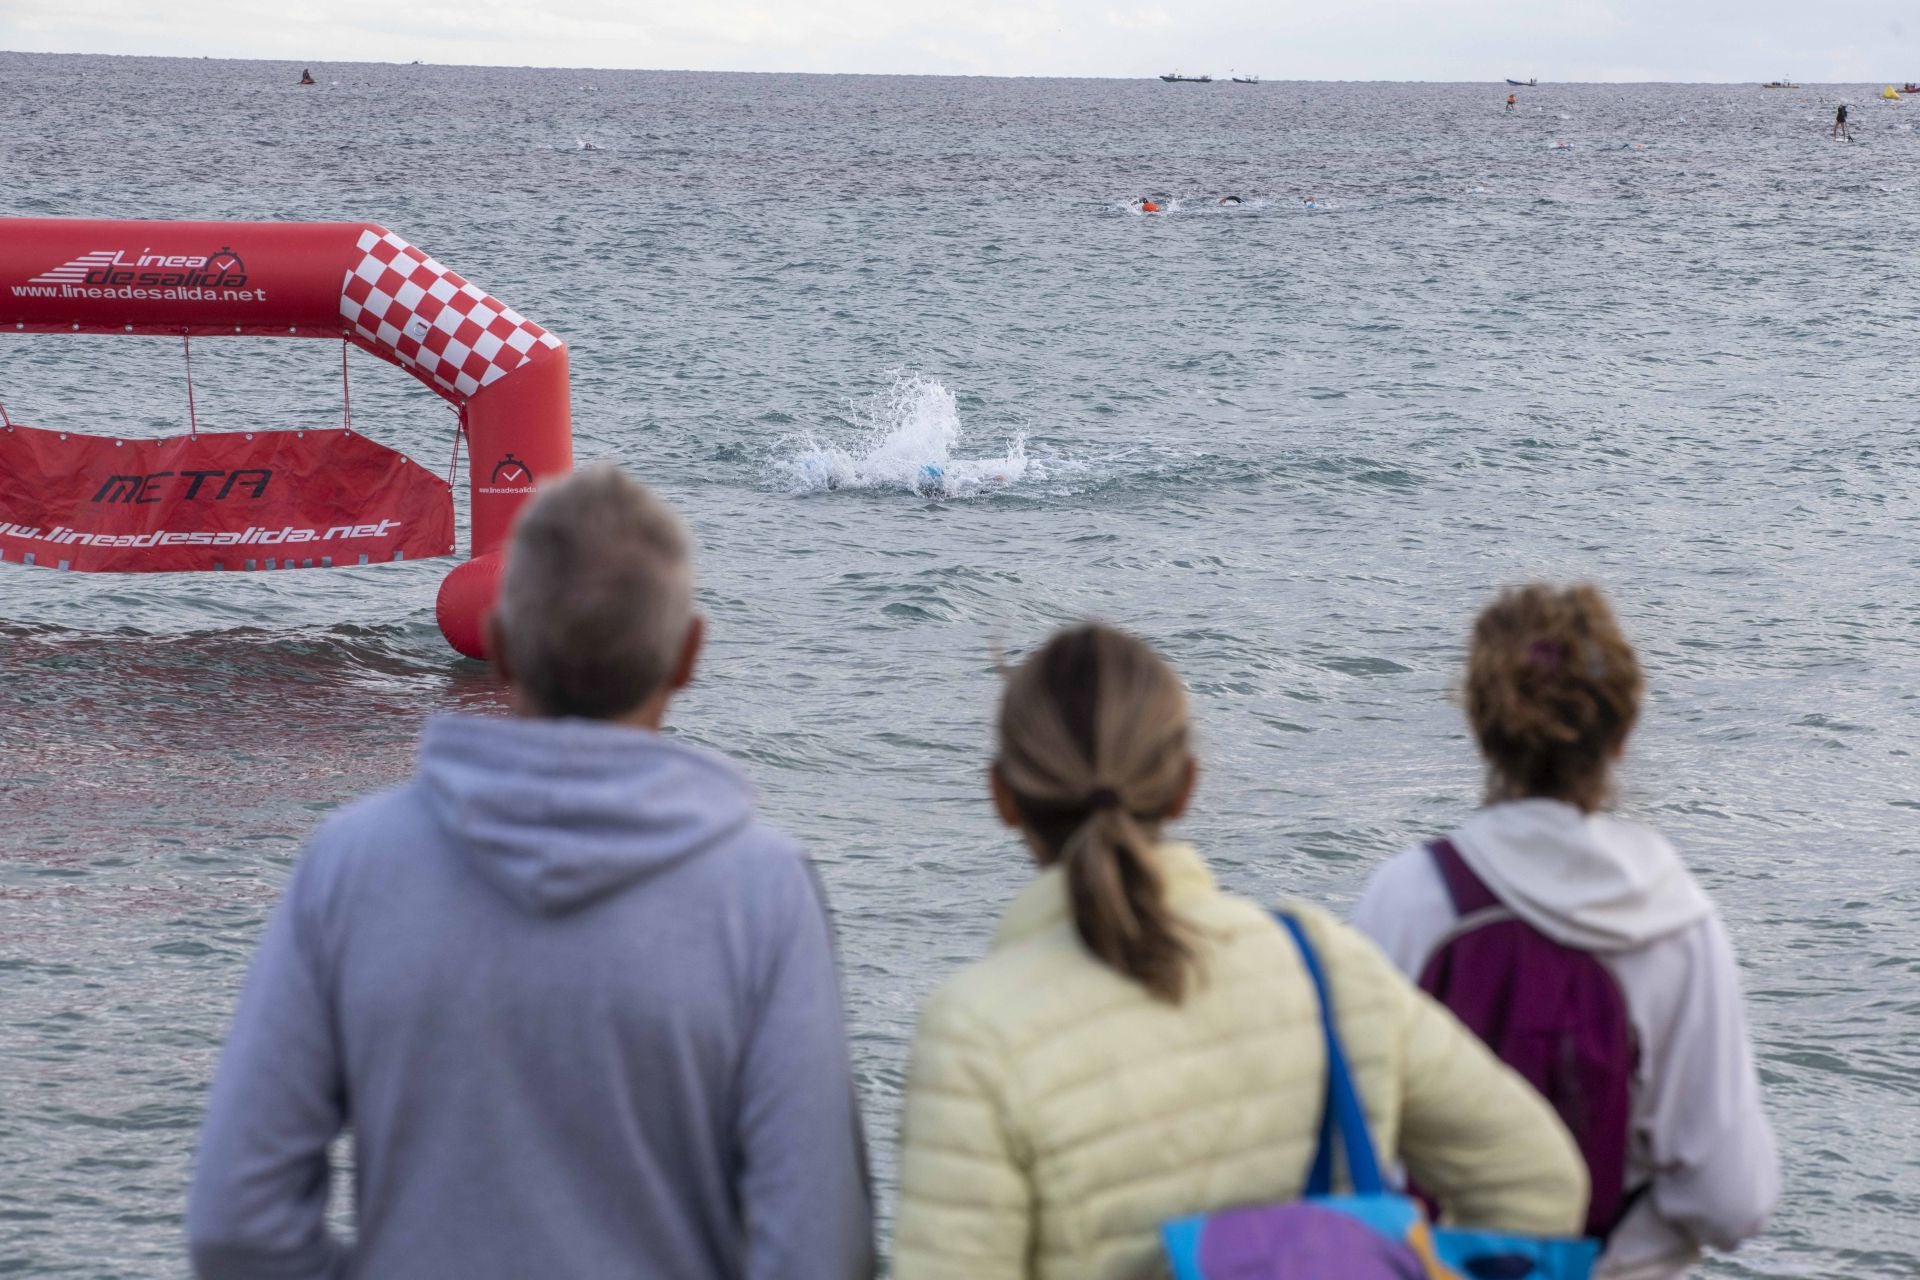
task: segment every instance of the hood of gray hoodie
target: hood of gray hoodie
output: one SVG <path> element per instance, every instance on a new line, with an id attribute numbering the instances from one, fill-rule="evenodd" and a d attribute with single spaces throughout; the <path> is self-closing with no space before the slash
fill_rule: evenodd
<path id="1" fill-rule="evenodd" d="M 419 775 L 430 804 L 481 875 L 529 910 L 543 915 L 566 912 L 691 857 L 753 821 L 753 796 L 748 782 L 723 758 L 652 732 L 598 721 L 441 715 L 430 720 L 422 739 Z"/>
<path id="2" fill-rule="evenodd" d="M 1472 815 L 1452 838 L 1465 861 L 1507 907 L 1537 929 L 1567 946 L 1602 952 L 1631 950 L 1690 926 L 1711 913 L 1711 904 L 1668 842 L 1652 829 L 1608 814 L 1583 812 L 1574 806 L 1553 800 L 1531 799 L 1488 806 Z"/>

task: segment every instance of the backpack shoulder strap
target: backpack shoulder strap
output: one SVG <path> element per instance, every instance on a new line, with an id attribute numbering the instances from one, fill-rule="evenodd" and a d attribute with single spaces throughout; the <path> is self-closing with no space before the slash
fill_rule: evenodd
<path id="1" fill-rule="evenodd" d="M 1327 1089 L 1317 1149 L 1305 1191 L 1306 1195 L 1329 1195 L 1331 1191 L 1333 1146 L 1338 1140 L 1346 1158 L 1348 1174 L 1356 1194 L 1379 1194 L 1386 1188 L 1360 1100 L 1336 1025 L 1329 987 L 1317 955 L 1297 917 L 1276 910 L 1274 914 L 1298 947 L 1317 997 L 1327 1065 Z"/>
<path id="2" fill-rule="evenodd" d="M 1428 850 L 1442 878 L 1457 915 L 1462 918 L 1503 904 L 1473 871 L 1450 839 L 1443 837 L 1429 843 Z"/>

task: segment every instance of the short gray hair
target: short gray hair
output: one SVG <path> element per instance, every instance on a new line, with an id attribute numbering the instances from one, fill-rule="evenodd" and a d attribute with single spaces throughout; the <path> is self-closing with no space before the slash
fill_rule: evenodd
<path id="1" fill-rule="evenodd" d="M 515 520 L 495 612 L 495 640 L 513 682 L 543 715 L 613 719 L 635 709 L 669 680 L 693 620 L 692 545 L 684 523 L 666 503 L 611 464 L 599 464 L 542 486 Z"/>

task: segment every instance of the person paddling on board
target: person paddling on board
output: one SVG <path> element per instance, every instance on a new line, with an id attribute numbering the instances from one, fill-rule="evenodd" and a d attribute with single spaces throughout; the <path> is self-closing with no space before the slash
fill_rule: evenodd
<path id="1" fill-rule="evenodd" d="M 1507 98 L 1505 107 L 1506 113 L 1512 114 L 1516 110 L 1517 95 L 1510 93 Z"/>
<path id="2" fill-rule="evenodd" d="M 1835 120 L 1829 138 L 1843 138 L 1848 141 L 1852 141 L 1848 124 L 1848 106 L 1843 103 L 1837 107 Z"/>
<path id="3" fill-rule="evenodd" d="M 302 77 L 298 84 L 305 86 L 315 85 L 317 83 L 311 75 L 310 69 L 303 69 Z"/>

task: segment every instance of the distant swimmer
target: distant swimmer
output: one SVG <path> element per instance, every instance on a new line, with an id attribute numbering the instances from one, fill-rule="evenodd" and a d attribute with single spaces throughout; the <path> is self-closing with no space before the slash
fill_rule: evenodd
<path id="1" fill-rule="evenodd" d="M 318 84 L 311 75 L 310 69 L 303 69 L 302 76 L 298 83 L 303 86 L 312 86 Z"/>
<path id="2" fill-rule="evenodd" d="M 1848 141 L 1852 141 L 1848 121 L 1849 110 L 1847 105 L 1843 103 L 1837 107 L 1835 120 L 1830 133 L 1830 139 L 1836 139 L 1843 138 Z"/>
<path id="3" fill-rule="evenodd" d="M 1233 205 L 1235 206 L 1243 204 L 1243 200 L 1239 196 L 1229 195 L 1220 198 L 1217 202 L 1220 205 Z"/>
<path id="4" fill-rule="evenodd" d="M 1145 213 L 1159 213 L 1163 211 L 1162 206 L 1144 195 L 1135 200 L 1135 207 L 1138 212 Z"/>
<path id="5" fill-rule="evenodd" d="M 1510 93 L 1507 98 L 1505 109 L 1508 114 L 1515 113 L 1517 101 L 1517 95 Z"/>

